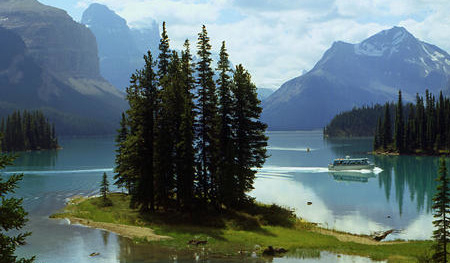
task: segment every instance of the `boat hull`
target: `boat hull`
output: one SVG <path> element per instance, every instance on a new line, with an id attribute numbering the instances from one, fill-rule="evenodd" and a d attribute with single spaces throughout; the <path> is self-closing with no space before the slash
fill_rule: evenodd
<path id="1" fill-rule="evenodd" d="M 375 168 L 375 166 L 374 164 L 364 165 L 340 165 L 336 166 L 332 164 L 331 163 L 328 167 L 329 170 L 332 171 L 336 171 L 353 170 L 371 170 Z"/>

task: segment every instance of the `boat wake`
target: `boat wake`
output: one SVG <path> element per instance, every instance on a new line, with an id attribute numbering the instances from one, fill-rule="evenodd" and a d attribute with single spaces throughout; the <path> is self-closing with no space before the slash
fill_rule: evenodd
<path id="1" fill-rule="evenodd" d="M 98 173 L 105 172 L 113 172 L 113 168 L 100 168 L 98 169 L 86 169 L 66 170 L 41 170 L 43 171 L 37 170 L 29 171 L 25 170 L 19 171 L 10 171 L 2 172 L 1 174 L 9 175 L 12 174 L 37 174 L 41 175 L 48 174 L 66 174 L 87 173 L 95 173 L 100 172 Z"/>
<path id="2" fill-rule="evenodd" d="M 268 146 L 267 149 L 269 150 L 286 151 L 294 151 L 305 152 L 312 151 L 316 150 L 316 149 L 304 147 L 276 147 Z"/>
<path id="3" fill-rule="evenodd" d="M 331 171 L 326 167 L 285 167 L 271 166 L 267 166 L 262 168 L 258 169 L 258 175 L 269 175 L 280 176 L 285 175 L 289 173 L 326 173 L 330 172 L 332 173 L 347 172 L 354 173 L 369 174 L 373 174 L 377 175 L 383 171 L 380 167 L 375 167 L 372 171 L 371 169 L 353 170 Z"/>
<path id="4" fill-rule="evenodd" d="M 262 168 L 261 168 L 257 171 L 261 172 L 266 173 L 324 173 L 328 172 L 328 168 L 326 167 L 285 167 L 271 166 L 267 166 Z"/>

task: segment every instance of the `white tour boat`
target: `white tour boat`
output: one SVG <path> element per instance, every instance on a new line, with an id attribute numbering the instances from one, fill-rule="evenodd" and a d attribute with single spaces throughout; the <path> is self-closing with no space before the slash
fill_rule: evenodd
<path id="1" fill-rule="evenodd" d="M 374 169 L 375 165 L 369 162 L 368 158 L 351 158 L 348 156 L 344 157 L 346 158 L 339 158 L 334 160 L 333 163 L 328 165 L 328 169 L 332 171 L 351 170 L 373 169 Z"/>

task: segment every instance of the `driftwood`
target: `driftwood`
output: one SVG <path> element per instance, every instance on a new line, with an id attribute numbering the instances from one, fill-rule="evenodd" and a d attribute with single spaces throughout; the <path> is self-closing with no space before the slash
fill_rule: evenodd
<path id="1" fill-rule="evenodd" d="M 273 248 L 272 246 L 268 246 L 268 248 L 264 249 L 263 253 L 261 253 L 265 256 L 278 256 L 287 252 L 287 250 L 283 248 Z"/>
<path id="2" fill-rule="evenodd" d="M 208 241 L 206 240 L 199 240 L 193 239 L 187 242 L 189 243 L 186 244 L 194 245 L 198 246 L 199 245 L 207 244 Z"/>

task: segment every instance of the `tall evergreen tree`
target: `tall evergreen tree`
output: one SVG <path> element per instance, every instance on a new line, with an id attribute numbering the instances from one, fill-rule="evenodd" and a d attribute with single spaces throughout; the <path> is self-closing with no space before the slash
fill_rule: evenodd
<path id="1" fill-rule="evenodd" d="M 219 115 L 220 119 L 219 144 L 219 153 L 220 159 L 218 169 L 218 196 L 219 202 L 223 203 L 228 206 L 232 204 L 234 192 L 234 187 L 236 180 L 234 173 L 234 168 L 235 164 L 234 160 L 235 156 L 234 149 L 234 137 L 232 129 L 233 121 L 233 108 L 234 99 L 231 90 L 232 81 L 230 75 L 231 72 L 229 59 L 224 40 L 221 47 L 220 56 L 217 69 L 219 76 L 217 83 L 219 98 Z"/>
<path id="2" fill-rule="evenodd" d="M 404 130 L 403 107 L 402 96 L 401 91 L 399 91 L 398 96 L 398 101 L 396 107 L 396 113 L 394 129 L 394 138 L 395 148 L 398 152 L 402 153 L 404 150 L 404 142 L 405 138 Z"/>
<path id="3" fill-rule="evenodd" d="M 2 178 L 0 176 L 0 254 L 0 262 L 16 263 L 29 263 L 34 262 L 35 257 L 28 259 L 19 258 L 14 254 L 17 247 L 25 244 L 25 238 L 31 234 L 30 232 L 20 233 L 16 235 L 10 232 L 6 234 L 9 230 L 19 230 L 24 227 L 27 221 L 26 216 L 27 214 L 22 206 L 23 199 L 19 199 L 11 196 L 18 183 L 24 176 L 16 174 L 10 177 L 4 183 Z M 4 155 L 0 155 L 0 169 L 4 169 L 7 165 L 11 165 L 15 157 Z"/>
<path id="4" fill-rule="evenodd" d="M 106 173 L 103 173 L 100 189 L 100 192 L 102 200 L 102 206 L 111 206 L 112 204 L 111 200 L 107 197 L 107 195 L 109 192 L 109 181 L 108 181 Z"/>
<path id="5" fill-rule="evenodd" d="M 425 94 L 426 100 L 425 114 L 426 116 L 426 147 L 427 151 L 432 149 L 434 145 L 434 141 L 436 137 L 436 131 L 435 127 L 436 123 L 435 108 L 435 99 L 433 95 L 427 90 L 426 91 L 426 96 Z"/>
<path id="6" fill-rule="evenodd" d="M 155 152 L 154 145 L 155 137 L 154 133 L 155 129 L 155 119 L 157 108 L 157 104 L 158 92 L 157 88 L 156 75 L 153 70 L 155 64 L 150 51 L 144 57 L 145 64 L 144 68 L 131 76 L 131 84 L 127 91 L 127 97 L 130 107 L 127 113 L 128 117 L 129 131 L 125 145 L 124 161 L 127 168 L 126 174 L 122 175 L 127 177 L 127 182 L 131 182 L 129 191 L 132 195 L 132 206 L 139 206 L 142 211 L 154 210 L 155 203 L 154 196 L 154 179 L 155 169 L 154 164 Z"/>
<path id="7" fill-rule="evenodd" d="M 424 104 L 423 99 L 418 95 L 420 94 L 416 94 L 416 110 L 417 138 L 418 149 L 423 149 L 427 148 L 426 139 L 426 120 Z"/>
<path id="8" fill-rule="evenodd" d="M 236 159 L 237 169 L 236 167 L 237 182 L 234 190 L 237 195 L 236 201 L 238 205 L 246 201 L 246 193 L 253 189 L 253 184 L 256 172 L 253 168 L 262 166 L 267 157 L 266 153 L 267 139 L 265 132 L 267 125 L 259 121 L 259 117 L 262 111 L 256 92 L 256 87 L 251 81 L 250 74 L 244 69 L 242 65 L 237 65 L 233 78 L 234 83 L 233 87 L 233 91 L 236 101 L 234 111 L 234 120 L 233 127 L 236 135 Z"/>
<path id="9" fill-rule="evenodd" d="M 172 140 L 172 136 L 174 132 L 174 127 L 171 125 L 173 120 L 170 115 L 171 100 L 173 91 L 169 74 L 170 59 L 171 57 L 169 41 L 170 41 L 166 30 L 166 25 L 163 21 L 163 29 L 161 36 L 159 47 L 158 68 L 158 82 L 160 91 L 159 92 L 156 115 L 156 139 L 155 143 L 156 147 L 156 153 L 155 162 L 157 169 L 156 178 L 157 200 L 161 206 L 166 207 L 168 206 L 169 198 L 173 194 L 174 178 L 174 144 Z"/>
<path id="10" fill-rule="evenodd" d="M 433 200 L 434 218 L 433 225 L 435 226 L 436 230 L 433 231 L 433 237 L 435 240 L 433 259 L 436 262 L 447 262 L 447 244 L 450 243 L 450 190 L 448 185 L 449 181 L 447 175 L 446 160 L 442 157 L 440 160 L 439 172 L 439 176 L 437 180 L 440 183 L 437 187 L 437 192 Z"/>
<path id="11" fill-rule="evenodd" d="M 180 130 L 181 140 L 177 147 L 179 162 L 178 170 L 179 182 L 178 189 L 181 201 L 181 205 L 183 209 L 190 210 L 193 202 L 194 194 L 195 161 L 194 142 L 194 124 L 195 120 L 194 103 L 193 99 L 194 99 L 193 91 L 195 87 L 195 79 L 193 75 L 194 70 L 193 68 L 192 57 L 188 40 L 186 40 L 184 44 L 184 51 L 182 52 L 181 61 L 182 83 L 184 88 L 183 93 L 183 112 L 181 116 L 181 123 Z"/>
<path id="12" fill-rule="evenodd" d="M 197 172 L 199 184 L 198 191 L 204 202 L 215 199 L 216 191 L 211 187 L 214 186 L 217 175 L 218 153 L 218 132 L 219 122 L 217 110 L 217 99 L 215 83 L 213 79 L 214 73 L 211 67 L 212 58 L 211 57 L 211 49 L 210 40 L 205 26 L 203 26 L 201 31 L 198 35 L 198 40 L 197 44 L 198 52 L 198 61 L 196 67 L 198 75 L 197 77 L 198 99 L 198 124 L 196 128 L 196 132 L 197 140 L 196 144 L 197 160 L 198 167 Z"/>
<path id="13" fill-rule="evenodd" d="M 384 116 L 382 128 L 383 131 L 382 134 L 383 147 L 384 149 L 388 149 L 388 148 L 392 142 L 392 138 L 391 121 L 391 116 L 389 108 L 389 103 L 386 103 L 385 106 Z"/>
<path id="14" fill-rule="evenodd" d="M 417 147 L 417 135 L 416 118 L 414 105 L 411 103 L 409 103 L 408 117 L 406 129 L 405 134 L 405 139 L 406 143 L 405 144 L 405 148 L 407 151 L 411 151 L 416 149 Z"/>
<path id="15" fill-rule="evenodd" d="M 383 145 L 381 132 L 382 130 L 381 118 L 378 118 L 377 121 L 377 125 L 375 131 L 373 146 L 374 151 L 378 149 Z"/>
<path id="16" fill-rule="evenodd" d="M 166 24 L 164 21 L 162 25 L 162 30 L 159 47 L 158 64 L 158 72 L 159 82 L 163 81 L 164 76 L 167 76 L 169 64 L 170 54 L 170 49 L 169 40 L 170 42 L 166 29 Z"/>
<path id="17" fill-rule="evenodd" d="M 114 169 L 115 174 L 114 179 L 117 180 L 113 183 L 119 187 L 126 187 L 129 191 L 129 182 L 127 182 L 127 178 L 125 175 L 128 168 L 125 163 L 126 146 L 126 142 L 128 134 L 127 120 L 126 119 L 125 113 L 122 113 L 120 124 L 120 128 L 117 131 L 118 133 L 115 140 L 116 144 L 116 155 L 115 160 L 116 166 Z"/>

